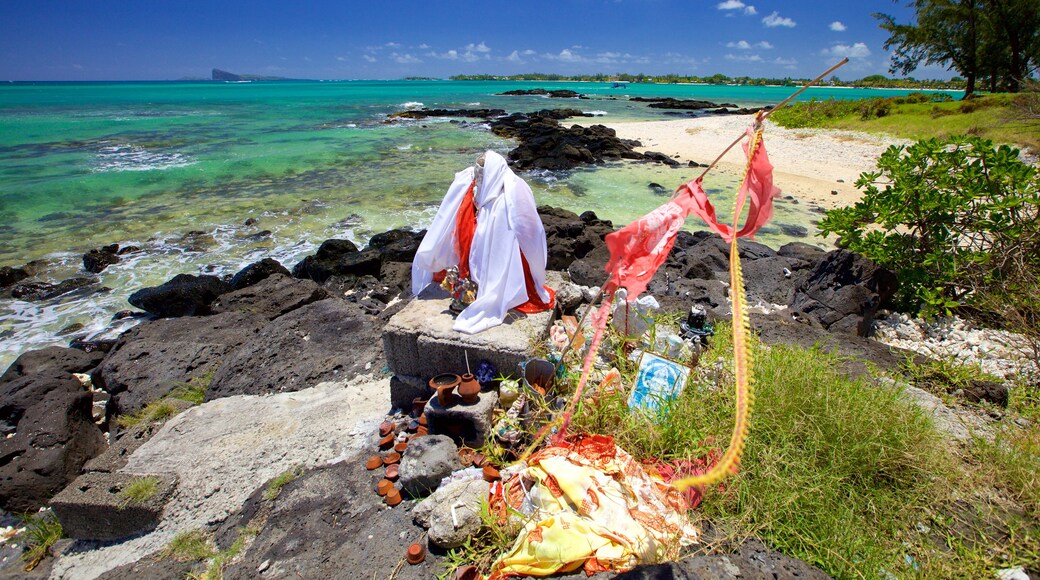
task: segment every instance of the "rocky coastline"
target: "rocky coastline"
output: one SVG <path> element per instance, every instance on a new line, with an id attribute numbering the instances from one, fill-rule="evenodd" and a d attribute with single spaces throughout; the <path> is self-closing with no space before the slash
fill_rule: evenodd
<path id="1" fill-rule="evenodd" d="M 399 229 L 377 234 L 363 249 L 346 240 L 325 240 L 314 254 L 291 266 L 266 258 L 229 277 L 178 275 L 160 286 L 138 290 L 128 300 L 137 310 L 121 314 L 142 321 L 114 341 L 99 343 L 75 341 L 70 348 L 52 347 L 22 354 L 0 379 L 0 508 L 11 513 L 41 509 L 81 474 L 117 472 L 135 458 L 134 452 L 160 430 L 158 423 L 126 428 L 120 422 L 158 401 L 174 402 L 174 416 L 188 406 L 173 396 L 184 385 L 203 384 L 205 405 L 179 416 L 181 437 L 193 431 L 192 418 L 211 405 L 257 404 L 320 389 L 333 394 L 358 383 L 385 389 L 385 358 L 380 337 L 384 324 L 409 301 L 410 263 L 425 232 Z M 217 532 L 218 541 L 232 542 L 235 528 L 254 520 L 262 511 L 266 522 L 242 561 L 229 568 L 230 577 L 248 577 L 269 567 L 327 572 L 395 566 L 397 559 L 397 531 L 414 529 L 404 511 L 362 507 L 369 482 L 352 471 L 371 434 L 358 424 L 388 411 L 388 392 L 362 392 L 368 415 L 348 415 L 354 430 L 347 434 L 327 433 L 327 442 L 312 442 L 332 450 L 306 457 L 283 449 L 278 460 L 254 458 L 263 468 L 297 462 L 306 465 L 305 473 L 288 491 L 304 503 L 289 511 L 260 501 L 265 476 L 252 481 L 248 469 L 262 469 L 245 460 L 238 495 L 225 497 L 224 515 L 202 524 Z M 841 249 L 828 251 L 796 241 L 776 249 L 742 239 L 740 246 L 753 326 L 764 342 L 823 346 L 849 356 L 846 372 L 860 374 L 870 365 L 891 370 L 909 356 L 870 338 L 879 315 L 884 329 L 892 317 L 884 312 L 896 288 L 895 276 L 857 255 Z M 713 320 L 729 317 L 728 248 L 716 234 L 681 232 L 673 250 L 648 287 L 665 311 L 683 311 L 699 303 Z M 588 288 L 601 285 L 608 254 L 603 238 L 616 228 L 590 211 L 580 215 L 544 205 L 538 209 L 547 233 L 550 268 L 566 281 L 557 291 L 561 313 L 572 314 L 587 303 Z M 103 577 L 127 577 L 155 567 L 146 556 L 158 548 L 147 529 L 132 537 L 125 564 Z M 81 565 L 91 574 L 111 568 L 74 554 L 101 547 L 83 540 L 65 540 L 51 564 L 74 576 Z M 814 570 L 758 544 L 748 544 L 746 558 L 747 571 Z M 393 547 L 367 560 L 339 553 L 330 546 L 358 542 L 373 530 Z M 105 262 L 98 254 L 120 254 L 117 245 L 86 253 L 84 269 Z M 712 557 L 700 556 L 672 565 L 683 570 L 701 570 Z M 289 532 L 310 538 L 304 547 L 288 550 L 283 546 Z M 342 513 L 344 522 L 331 528 L 314 520 Z M 206 492 L 195 490 L 193 509 L 205 509 Z M 183 492 L 174 492 L 174 504 L 185 508 Z M 424 577 L 420 571 L 406 569 L 402 577 Z M 12 573 L 18 558 L 0 567 Z M 317 493 L 324 499 L 303 500 Z"/>

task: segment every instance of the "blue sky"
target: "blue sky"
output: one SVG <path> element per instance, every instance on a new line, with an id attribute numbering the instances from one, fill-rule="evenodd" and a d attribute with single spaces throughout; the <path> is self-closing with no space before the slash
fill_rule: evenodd
<path id="1" fill-rule="evenodd" d="M 454 74 L 543 72 L 562 73 L 627 73 L 794 77 L 814 76 L 845 55 L 852 60 L 837 75 L 846 80 L 887 73 L 889 56 L 881 47 L 886 37 L 870 14 L 881 11 L 909 21 L 910 11 L 892 0 L 830 1 L 717 0 L 712 2 L 669 0 L 438 1 L 350 0 L 280 1 L 116 0 L 6 0 L 0 3 L 0 80 L 139 80 L 208 77 L 212 67 L 238 72 L 321 79 L 387 79 L 415 76 L 447 77 Z M 949 78 L 952 73 L 931 66 L 914 72 L 916 78 Z"/>

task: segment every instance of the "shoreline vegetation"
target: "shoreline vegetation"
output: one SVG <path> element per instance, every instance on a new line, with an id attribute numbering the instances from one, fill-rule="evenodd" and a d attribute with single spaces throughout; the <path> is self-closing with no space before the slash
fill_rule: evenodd
<path id="1" fill-rule="evenodd" d="M 525 73 L 514 75 L 492 75 L 488 74 L 458 75 L 451 76 L 448 80 L 457 81 L 528 81 L 603 82 L 662 84 L 703 84 L 749 86 L 777 86 L 800 87 L 808 83 L 811 79 L 786 77 L 780 78 L 755 78 L 746 76 L 732 77 L 719 73 L 708 76 L 681 75 L 673 74 L 661 75 L 631 74 L 625 73 L 608 75 L 603 73 L 587 75 L 566 75 L 539 73 Z M 935 90 L 965 90 L 965 81 L 958 77 L 947 80 L 916 79 L 912 77 L 899 79 L 886 77 L 882 75 L 870 75 L 854 81 L 844 81 L 836 76 L 821 82 L 817 86 L 828 87 L 914 89 Z M 409 77 L 404 80 L 432 80 L 427 78 Z"/>

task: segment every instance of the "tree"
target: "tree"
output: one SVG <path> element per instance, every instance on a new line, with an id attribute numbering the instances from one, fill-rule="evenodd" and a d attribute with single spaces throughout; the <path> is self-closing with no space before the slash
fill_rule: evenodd
<path id="1" fill-rule="evenodd" d="M 937 64 L 959 72 L 965 79 L 965 99 L 975 91 L 977 81 L 984 80 L 992 91 L 1003 90 L 1018 92 L 1023 82 L 1040 63 L 1040 0 L 911 0 L 909 4 L 915 11 L 916 23 L 900 24 L 890 15 L 879 13 L 874 14 L 881 28 L 890 33 L 884 45 L 886 49 L 895 48 L 890 72 L 908 74 L 922 64 Z"/>

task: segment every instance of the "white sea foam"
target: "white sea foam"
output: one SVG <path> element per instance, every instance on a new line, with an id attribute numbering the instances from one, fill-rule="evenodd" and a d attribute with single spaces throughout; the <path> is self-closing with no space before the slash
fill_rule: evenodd
<path id="1" fill-rule="evenodd" d="M 424 107 L 424 103 L 416 101 L 409 101 L 411 102 L 406 102 L 399 105 L 401 107 L 407 109 L 421 108 Z"/>
<path id="2" fill-rule="evenodd" d="M 479 106 L 482 104 L 479 102 L 471 102 L 466 104 L 468 105 L 466 106 Z"/>
<path id="3" fill-rule="evenodd" d="M 605 116 L 608 114 L 606 111 L 598 110 L 595 110 L 591 111 L 583 111 L 584 114 L 596 116 Z"/>
<path id="4" fill-rule="evenodd" d="M 182 167 L 194 164 L 196 160 L 187 154 L 174 152 L 161 152 L 151 151 L 132 145 L 123 144 L 103 147 L 96 154 L 93 172 L 162 170 L 177 167 Z"/>
<path id="5" fill-rule="evenodd" d="M 410 150 L 413 146 L 411 143 L 403 145 L 397 146 L 396 145 L 396 149 L 401 151 L 405 151 Z"/>

